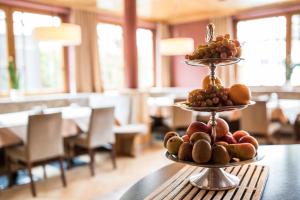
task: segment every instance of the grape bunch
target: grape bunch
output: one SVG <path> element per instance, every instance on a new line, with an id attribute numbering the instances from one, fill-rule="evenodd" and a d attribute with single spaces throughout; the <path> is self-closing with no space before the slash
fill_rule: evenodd
<path id="1" fill-rule="evenodd" d="M 238 40 L 231 40 L 229 34 L 225 34 L 224 36 L 221 35 L 216 37 L 215 40 L 212 41 L 207 44 L 203 45 L 199 45 L 197 49 L 191 54 L 186 56 L 185 58 L 190 60 L 201 59 L 205 59 L 218 58 L 225 59 L 229 58 L 240 57 L 241 53 L 241 48 L 240 44 Z"/>
<path id="2" fill-rule="evenodd" d="M 233 104 L 229 97 L 229 89 L 222 86 L 214 86 L 210 85 L 207 89 L 196 89 L 192 91 L 189 93 L 187 102 L 189 106 L 196 107 L 215 107 L 228 106 L 232 106 Z"/>

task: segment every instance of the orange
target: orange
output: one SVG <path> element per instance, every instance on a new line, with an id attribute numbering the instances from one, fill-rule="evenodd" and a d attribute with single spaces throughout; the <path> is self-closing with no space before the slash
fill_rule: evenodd
<path id="1" fill-rule="evenodd" d="M 209 85 L 213 85 L 211 84 L 210 75 L 208 75 L 203 79 L 202 84 L 202 88 L 204 89 L 208 89 Z M 220 86 L 222 85 L 222 82 L 221 81 L 217 76 L 215 80 L 215 85 Z"/>
<path id="2" fill-rule="evenodd" d="M 239 105 L 244 105 L 249 103 L 251 96 L 251 92 L 249 88 L 246 85 L 242 84 L 235 84 L 231 86 L 229 90 L 229 96 L 231 100 L 232 100 L 234 104 Z"/>

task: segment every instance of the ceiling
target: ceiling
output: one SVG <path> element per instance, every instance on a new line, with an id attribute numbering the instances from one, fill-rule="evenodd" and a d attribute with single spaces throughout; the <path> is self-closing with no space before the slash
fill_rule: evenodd
<path id="1" fill-rule="evenodd" d="M 137 0 L 137 13 L 140 18 L 151 21 L 161 21 L 171 23 L 178 23 L 208 18 L 216 16 L 231 15 L 244 10 L 262 6 L 268 6 L 273 4 L 282 5 L 282 4 L 300 2 L 300 0 Z M 30 0 L 37 2 L 69 7 L 79 8 L 87 10 L 94 11 L 101 13 L 109 13 L 115 15 L 123 15 L 123 0 Z"/>

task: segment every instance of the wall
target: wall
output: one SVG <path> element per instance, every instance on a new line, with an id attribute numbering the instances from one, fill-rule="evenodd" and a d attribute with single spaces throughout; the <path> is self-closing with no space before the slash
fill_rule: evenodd
<path id="1" fill-rule="evenodd" d="M 172 68 L 171 66 L 172 81 L 171 83 L 173 87 L 200 87 L 202 78 L 208 73 L 208 68 L 202 68 L 189 66 L 183 63 L 184 56 L 173 56 L 171 62 Z M 174 37 L 190 37 L 194 39 L 195 43 L 195 47 L 199 45 L 200 43 L 204 43 L 205 41 L 206 25 L 210 22 L 207 20 L 203 20 L 205 21 L 201 21 L 181 24 L 172 25 L 170 26 L 171 36 Z"/>

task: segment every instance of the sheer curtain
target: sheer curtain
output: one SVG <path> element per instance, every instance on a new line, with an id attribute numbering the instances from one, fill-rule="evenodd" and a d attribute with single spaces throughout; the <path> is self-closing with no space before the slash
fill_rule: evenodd
<path id="1" fill-rule="evenodd" d="M 98 50 L 97 37 L 97 31 L 96 27 L 98 22 L 97 19 L 97 14 L 95 13 L 79 10 L 73 9 L 71 16 L 71 22 L 77 24 L 81 26 L 82 36 L 82 41 L 81 45 L 77 46 L 75 50 L 76 70 L 75 68 L 76 78 L 76 82 L 77 92 L 103 92 L 102 82 L 100 74 L 100 67 Z"/>
<path id="2" fill-rule="evenodd" d="M 168 38 L 170 38 L 171 34 L 170 33 L 169 27 L 167 24 L 159 23 L 158 22 L 156 34 L 157 46 L 156 44 L 157 50 L 157 59 L 156 82 L 156 86 L 161 87 L 170 87 L 171 83 L 171 60 L 170 56 L 164 56 L 160 54 L 159 45 L 160 47 L 160 40 Z"/>
<path id="3" fill-rule="evenodd" d="M 223 35 L 227 33 L 229 33 L 232 38 L 233 36 L 233 25 L 232 18 L 228 16 L 229 17 L 222 17 L 210 19 L 210 22 L 214 24 L 215 26 L 215 35 Z M 237 65 L 233 65 L 235 66 L 231 66 L 219 67 L 217 69 L 217 74 L 221 79 L 225 87 L 226 86 L 227 87 L 233 84 L 237 81 L 237 74 L 238 76 L 237 69 Z"/>

